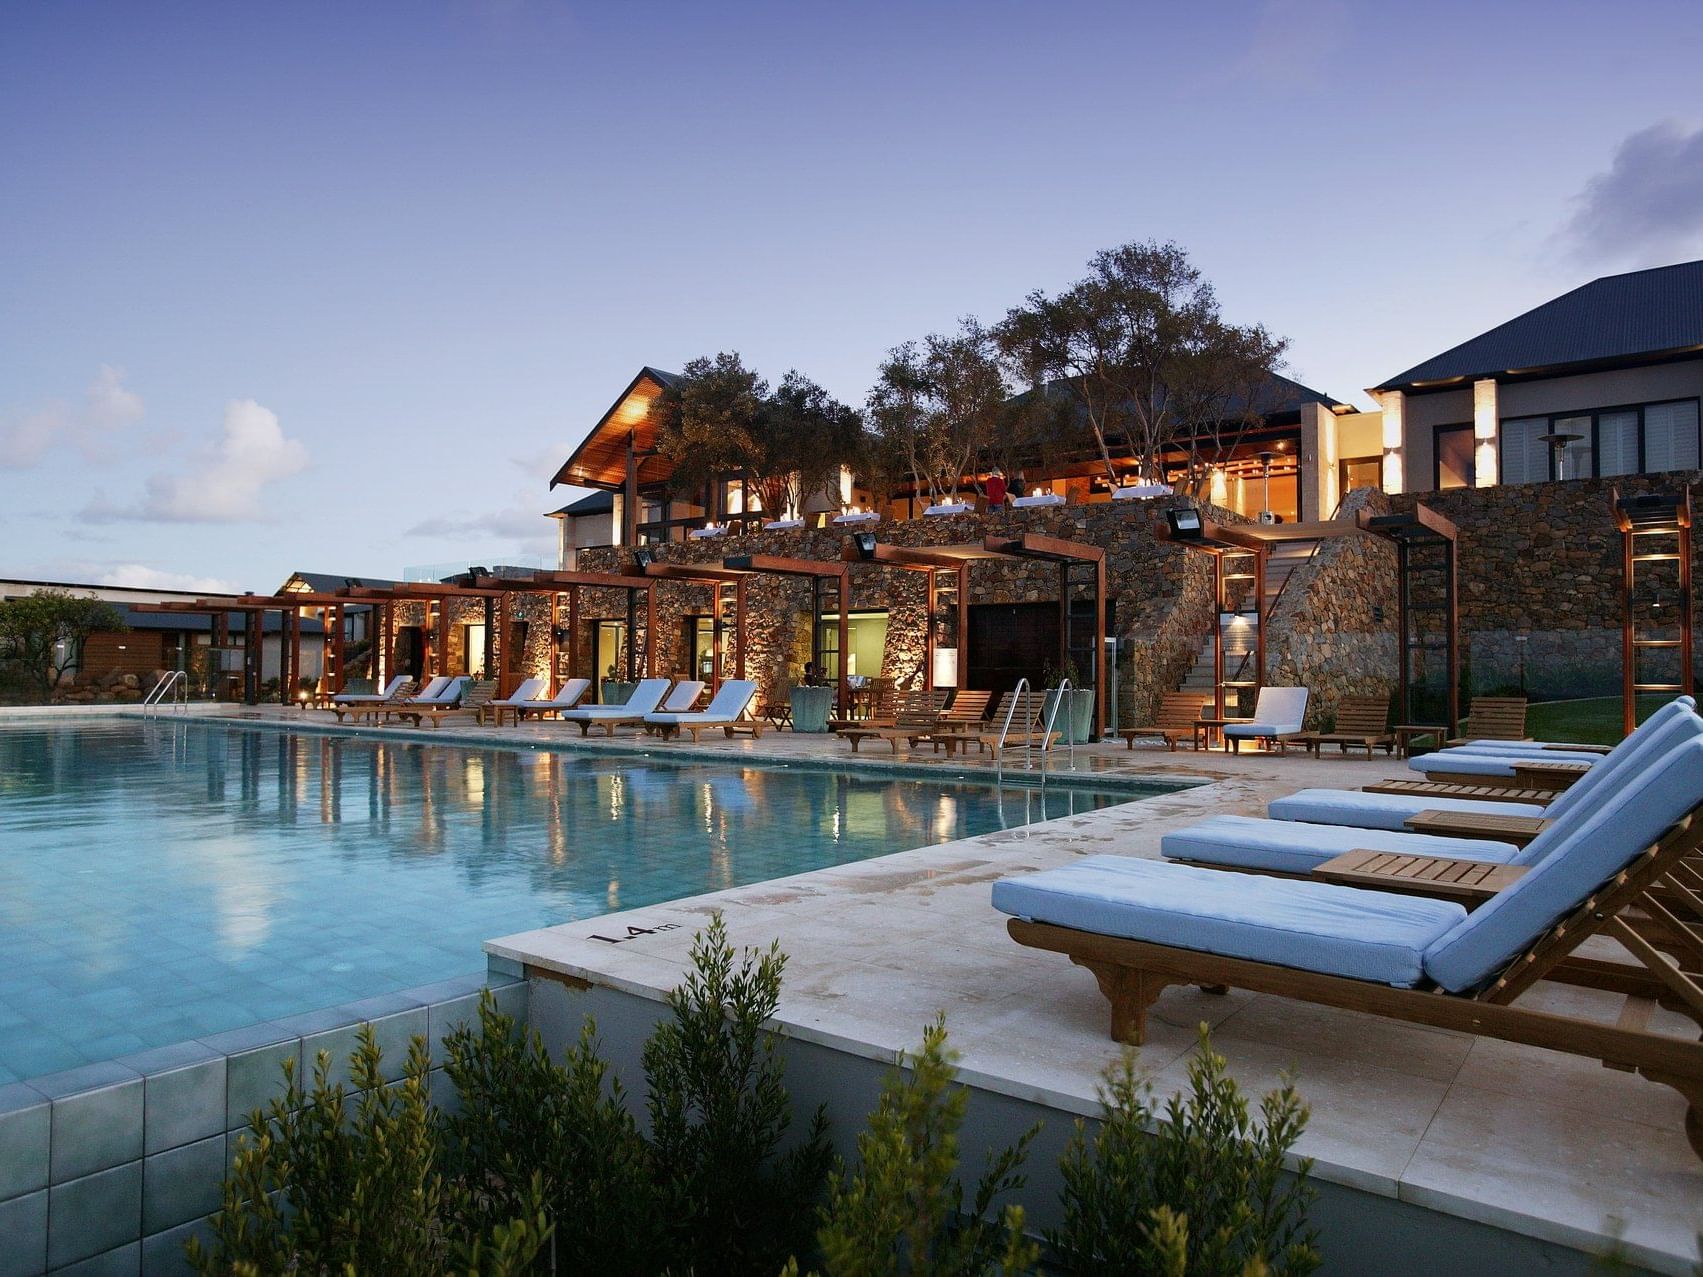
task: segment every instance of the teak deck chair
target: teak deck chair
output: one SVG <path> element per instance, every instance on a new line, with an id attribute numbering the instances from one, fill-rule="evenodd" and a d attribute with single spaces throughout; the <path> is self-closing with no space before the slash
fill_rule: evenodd
<path id="1" fill-rule="evenodd" d="M 519 708 L 534 703 L 541 692 L 546 690 L 549 680 L 539 677 L 524 679 L 507 698 L 491 699 L 478 708 L 477 721 L 482 724 L 489 718 L 500 727 L 504 714 L 511 710 L 516 712 L 517 722 Z"/>
<path id="2" fill-rule="evenodd" d="M 1408 760 L 1410 769 L 1423 773 L 1427 780 L 1445 783 L 1558 791 L 1568 787 L 1601 759 L 1600 755 L 1584 756 L 1555 752 L 1539 755 L 1528 753 L 1497 753 L 1459 748 L 1451 748 Z"/>
<path id="3" fill-rule="evenodd" d="M 1387 696 L 1344 696 L 1338 704 L 1333 728 L 1330 732 L 1309 731 L 1278 739 L 1280 752 L 1286 752 L 1289 744 L 1303 745 L 1316 757 L 1321 756 L 1323 745 L 1336 744 L 1345 756 L 1349 747 L 1364 748 L 1368 758 L 1372 757 L 1373 749 L 1381 747 L 1387 755 L 1394 753 L 1395 737 L 1388 727 L 1389 705 Z"/>
<path id="4" fill-rule="evenodd" d="M 1476 739 L 1507 741 L 1519 741 L 1527 739 L 1526 733 L 1527 697 L 1473 696 L 1467 716 L 1460 725 L 1460 735 L 1442 742 L 1446 746 L 1461 745 Z"/>
<path id="5" fill-rule="evenodd" d="M 955 732 L 941 737 L 950 754 L 959 749 L 967 751 L 972 744 L 979 750 L 986 749 L 997 762 L 1003 747 L 1038 745 L 1046 749 L 1060 733 L 1056 728 L 1050 734 L 1044 727 L 1042 721 L 1046 706 L 1046 693 L 1039 690 L 1026 690 L 1021 692 L 1009 691 L 1003 693 L 983 732 Z"/>
<path id="6" fill-rule="evenodd" d="M 1196 729 L 1195 724 L 1205 711 L 1205 706 L 1213 700 L 1211 694 L 1179 692 L 1170 692 L 1163 695 L 1160 707 L 1151 725 L 1121 728 L 1116 733 L 1124 739 L 1128 748 L 1132 751 L 1138 738 L 1160 739 L 1174 753 L 1179 741 L 1192 740 Z"/>
<path id="7" fill-rule="evenodd" d="M 946 689 L 914 689 L 897 694 L 893 711 L 887 718 L 863 720 L 836 729 L 836 733 L 851 744 L 855 754 L 864 740 L 879 739 L 887 740 L 896 754 L 901 741 L 921 739 L 938 725 L 950 694 Z"/>
<path id="8" fill-rule="evenodd" d="M 505 713 L 512 713 L 517 723 L 524 722 L 528 715 L 542 717 L 559 713 L 563 710 L 575 708 L 583 701 L 591 687 L 591 680 L 583 678 L 566 679 L 553 697 L 522 702 L 518 697 L 511 698 L 511 703 L 505 706 L 500 702 L 493 702 L 495 721 L 500 727 Z"/>
<path id="9" fill-rule="evenodd" d="M 757 689 L 756 681 L 735 679 L 724 682 L 703 711 L 659 711 L 646 715 L 644 720 L 648 728 L 654 728 L 665 740 L 686 730 L 696 744 L 702 731 L 713 728 L 721 729 L 730 740 L 738 731 L 746 731 L 759 738 L 765 724 L 761 718 L 746 719 L 742 718 L 755 696 Z"/>
<path id="10" fill-rule="evenodd" d="M 642 723 L 645 715 L 657 710 L 670 686 L 670 680 L 663 678 L 643 679 L 634 686 L 626 702 L 620 705 L 594 705 L 561 711 L 558 716 L 561 720 L 578 724 L 584 737 L 594 725 L 602 727 L 607 735 L 613 737 L 616 725 Z"/>
<path id="11" fill-rule="evenodd" d="M 346 715 L 356 714 L 373 707 L 405 700 L 415 694 L 419 686 L 415 680 L 400 676 L 392 679 L 383 692 L 367 694 L 361 693 L 341 694 L 327 707 L 341 723 Z"/>
<path id="12" fill-rule="evenodd" d="M 444 718 L 473 717 L 477 722 L 498 688 L 497 679 L 481 680 L 465 679 L 461 681 L 459 697 L 440 704 L 416 704 L 397 707 L 387 712 L 387 718 L 410 720 L 418 728 L 428 719 L 434 728 L 440 727 Z"/>
<path id="13" fill-rule="evenodd" d="M 1703 846 L 1703 808 L 1695 803 L 1676 818 L 1657 800 L 1634 809 L 1615 803 L 1601 815 L 1632 825 L 1638 842 L 1653 825 L 1662 831 L 1638 853 L 1551 859 L 1538 865 L 1469 916 L 1459 904 L 1319 883 L 1257 877 L 1114 857 L 1091 857 L 1068 866 L 995 884 L 995 906 L 1012 915 L 1007 931 L 1019 944 L 1063 954 L 1092 973 L 1111 1006 L 1111 1033 L 1118 1041 L 1141 1043 L 1147 1011 L 1170 985 L 1194 984 L 1218 991 L 1232 987 L 1593 1058 L 1676 1089 L 1686 1100 L 1685 1135 L 1703 1159 L 1703 1042 L 1647 1029 L 1649 1011 L 1658 1003 L 1703 1025 L 1703 876 L 1691 861 Z M 1516 1000 L 1544 979 L 1626 995 L 1627 1007 L 1614 1024 L 1519 1006 Z M 1582 942 L 1601 935 L 1620 943 L 1632 961 L 1575 955 Z M 1677 767 L 1703 767 L 1703 741 L 1673 751 Z"/>
<path id="14" fill-rule="evenodd" d="M 1264 741 L 1267 747 L 1303 730 L 1309 690 L 1303 687 L 1268 686 L 1259 687 L 1253 720 L 1228 722 L 1222 729 L 1223 740 L 1233 754 L 1238 752 L 1242 740 Z"/>

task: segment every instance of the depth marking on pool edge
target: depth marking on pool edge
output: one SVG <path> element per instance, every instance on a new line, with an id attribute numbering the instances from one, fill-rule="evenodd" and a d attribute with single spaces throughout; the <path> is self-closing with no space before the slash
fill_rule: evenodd
<path id="1" fill-rule="evenodd" d="M 588 938 L 614 944 L 619 944 L 640 936 L 679 929 L 682 924 L 674 923 L 664 923 L 652 928 L 639 927 L 630 924 L 626 925 L 626 935 L 617 937 L 611 937 L 600 934 L 591 934 Z"/>

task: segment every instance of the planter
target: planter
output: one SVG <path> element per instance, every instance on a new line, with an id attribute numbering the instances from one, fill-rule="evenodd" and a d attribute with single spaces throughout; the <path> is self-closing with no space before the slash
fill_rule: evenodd
<path id="1" fill-rule="evenodd" d="M 1064 496 L 1054 493 L 1047 493 L 1031 496 L 1018 497 L 1011 500 L 1012 507 L 1016 509 L 1024 509 L 1063 505 L 1067 502 Z"/>
<path id="2" fill-rule="evenodd" d="M 1073 688 L 1065 692 L 1066 702 L 1053 718 L 1053 728 L 1061 734 L 1060 743 L 1081 744 L 1091 739 L 1094 728 L 1095 692 L 1093 688 Z M 1053 715 L 1053 703 L 1059 694 L 1057 689 L 1047 689 L 1044 715 Z"/>
<path id="3" fill-rule="evenodd" d="M 1169 495 L 1173 492 L 1172 486 L 1164 484 L 1137 484 L 1120 487 L 1112 493 L 1112 501 L 1140 499 Z"/>
<path id="4" fill-rule="evenodd" d="M 831 687 L 798 686 L 790 690 L 789 698 L 792 713 L 792 731 L 803 733 L 826 733 L 828 729 L 828 718 L 834 702 L 835 689 Z"/>
<path id="5" fill-rule="evenodd" d="M 607 705 L 620 705 L 625 704 L 638 684 L 634 682 L 606 679 L 600 684 L 600 703 Z"/>

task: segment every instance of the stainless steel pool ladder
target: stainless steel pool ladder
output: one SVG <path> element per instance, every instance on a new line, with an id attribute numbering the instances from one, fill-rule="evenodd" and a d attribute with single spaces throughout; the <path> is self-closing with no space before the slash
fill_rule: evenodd
<path id="1" fill-rule="evenodd" d="M 163 706 L 181 713 L 187 713 L 188 692 L 187 673 L 181 669 L 170 672 L 155 685 L 144 698 L 141 704 L 144 717 L 152 717 Z"/>
<path id="2" fill-rule="evenodd" d="M 1062 676 L 1046 711 L 1039 745 L 1044 770 L 1047 755 L 1051 750 L 1055 725 L 1060 710 L 1066 703 L 1066 693 L 1072 690 L 1070 679 Z M 1070 768 L 1074 770 L 1074 735 L 1067 715 L 1066 745 L 1067 757 Z M 1032 750 L 1037 746 L 1032 735 L 1029 743 Z"/>

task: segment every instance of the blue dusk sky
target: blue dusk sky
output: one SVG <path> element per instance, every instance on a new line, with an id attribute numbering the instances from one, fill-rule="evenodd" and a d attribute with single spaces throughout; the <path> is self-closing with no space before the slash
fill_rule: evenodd
<path id="1" fill-rule="evenodd" d="M 991 321 L 1031 289 L 1067 286 L 1094 250 L 1148 238 L 1177 240 L 1216 284 L 1227 316 L 1289 337 L 1291 376 L 1357 404 L 1370 384 L 1594 276 L 1703 255 L 1703 7 L 1692 0 L 1392 4 L 1372 0 L 1218 0 L 1212 3 L 582 4 L 458 0 L 308 4 L 0 1 L 0 576 L 270 590 L 293 569 L 394 576 L 409 564 L 552 560 L 549 476 L 637 370 L 731 348 L 775 379 L 794 366 L 859 404 L 885 349 L 975 314 Z"/>

